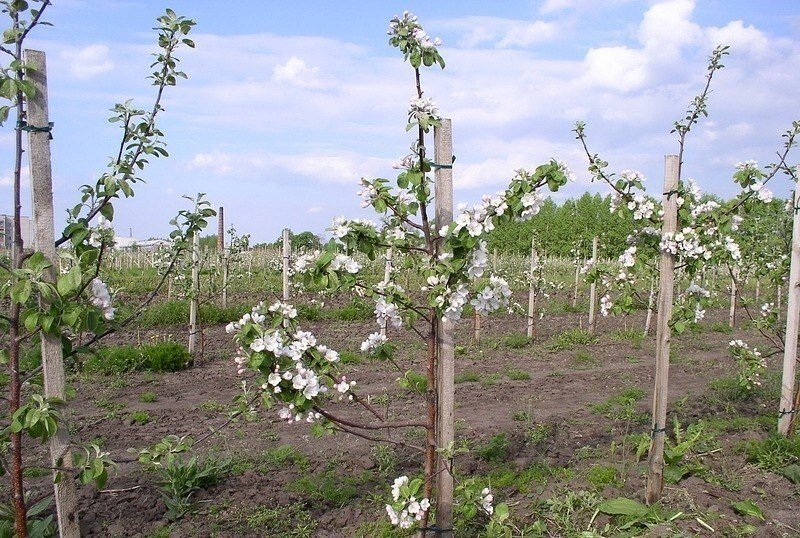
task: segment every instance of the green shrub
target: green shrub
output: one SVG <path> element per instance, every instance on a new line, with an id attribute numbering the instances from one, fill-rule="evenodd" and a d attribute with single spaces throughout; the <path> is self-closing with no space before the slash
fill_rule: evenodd
<path id="1" fill-rule="evenodd" d="M 139 398 L 141 402 L 147 403 L 151 403 L 156 402 L 158 399 L 156 392 L 149 391 L 141 394 Z"/>
<path id="2" fill-rule="evenodd" d="M 145 411 L 136 411 L 132 413 L 130 418 L 134 421 L 133 422 L 139 425 L 143 425 L 147 424 L 150 420 L 149 413 Z"/>

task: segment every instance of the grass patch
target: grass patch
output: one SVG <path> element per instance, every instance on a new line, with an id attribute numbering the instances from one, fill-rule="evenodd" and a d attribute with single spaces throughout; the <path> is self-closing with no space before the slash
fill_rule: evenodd
<path id="1" fill-rule="evenodd" d="M 564 350 L 570 350 L 579 345 L 590 345 L 597 342 L 597 337 L 585 330 L 579 329 L 570 329 L 552 337 L 546 344 L 546 348 L 552 352 Z"/>
<path id="2" fill-rule="evenodd" d="M 642 414 L 637 414 L 635 410 L 635 403 L 645 397 L 645 391 L 634 387 L 630 387 L 625 389 L 618 395 L 612 397 L 600 404 L 590 404 L 590 409 L 595 413 L 600 414 L 612 420 L 635 420 L 638 422 L 643 416 L 646 420 L 646 415 Z"/>
<path id="3" fill-rule="evenodd" d="M 470 371 L 466 371 L 468 372 L 464 372 L 457 374 L 454 378 L 454 383 L 458 384 L 466 382 L 478 382 L 480 379 L 480 375 L 476 372 Z"/>
<path id="4" fill-rule="evenodd" d="M 309 462 L 308 458 L 292 445 L 281 445 L 277 447 L 266 451 L 260 456 L 259 471 L 264 474 L 268 474 L 274 471 L 289 465 L 295 465 L 302 470 L 307 470 Z"/>
<path id="5" fill-rule="evenodd" d="M 616 341 L 627 341 L 631 342 L 632 346 L 640 349 L 644 338 L 643 330 L 632 328 L 624 329 L 620 328 L 612 333 L 611 338 Z"/>
<path id="6" fill-rule="evenodd" d="M 577 350 L 572 362 L 575 369 L 588 369 L 597 366 L 600 362 L 586 350 Z"/>
<path id="7" fill-rule="evenodd" d="M 730 327 L 727 322 L 715 322 L 710 326 L 710 330 L 714 332 L 726 334 L 730 334 L 733 332 L 733 328 Z"/>
<path id="8" fill-rule="evenodd" d="M 475 450 L 476 455 L 483 460 L 492 463 L 500 463 L 508 460 L 510 443 L 505 434 L 499 434 L 490 438 L 490 440 L 484 445 L 477 447 Z"/>
<path id="9" fill-rule="evenodd" d="M 148 412 L 144 411 L 135 411 L 130 415 L 130 419 L 135 423 L 141 426 L 146 424 L 150 421 L 150 417 Z"/>
<path id="10" fill-rule="evenodd" d="M 172 372 L 181 370 L 187 367 L 191 358 L 187 349 L 182 343 L 168 341 L 146 344 L 139 346 L 127 345 L 99 348 L 96 354 L 89 356 L 83 363 L 84 370 L 90 373 L 98 373 L 106 375 L 114 375 L 134 371 Z"/>
<path id="11" fill-rule="evenodd" d="M 486 375 L 482 377 L 481 382 L 482 384 L 487 386 L 496 384 L 500 380 L 502 376 L 498 373 L 492 373 Z"/>
<path id="12" fill-rule="evenodd" d="M 354 364 L 356 365 L 364 363 L 364 357 L 359 353 L 347 350 L 344 350 L 339 353 L 340 363 L 343 364 Z"/>
<path id="13" fill-rule="evenodd" d="M 587 470 L 586 476 L 586 480 L 591 484 L 597 488 L 600 489 L 608 485 L 618 485 L 618 472 L 615 467 L 604 465 L 594 465 Z"/>
<path id="14" fill-rule="evenodd" d="M 146 403 L 152 403 L 156 402 L 158 399 L 156 392 L 149 391 L 141 394 L 139 398 L 141 402 Z"/>
<path id="15" fill-rule="evenodd" d="M 517 381 L 526 380 L 530 380 L 531 376 L 529 372 L 523 370 L 511 368 L 507 370 L 506 375 L 512 380 Z"/>
<path id="16" fill-rule="evenodd" d="M 513 333 L 506 336 L 503 341 L 504 345 L 509 348 L 514 349 L 521 349 L 527 347 L 532 341 L 531 339 L 524 335 L 517 333 Z"/>
<path id="17" fill-rule="evenodd" d="M 745 446 L 745 453 L 748 462 L 753 464 L 757 467 L 771 472 L 780 473 L 787 466 L 800 463 L 800 436 L 795 435 L 789 438 L 782 437 L 776 434 L 772 434 L 764 440 L 747 442 Z"/>
<path id="18" fill-rule="evenodd" d="M 299 502 L 270 508 L 262 506 L 250 508 L 238 518 L 241 524 L 245 526 L 247 530 L 262 536 L 284 536 L 288 538 L 310 538 L 314 533 L 317 527 L 317 523 L 306 508 L 304 503 Z"/>

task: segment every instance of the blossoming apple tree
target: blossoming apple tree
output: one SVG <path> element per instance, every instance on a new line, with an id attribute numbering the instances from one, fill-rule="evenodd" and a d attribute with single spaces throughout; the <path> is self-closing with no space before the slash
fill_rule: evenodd
<path id="1" fill-rule="evenodd" d="M 5 121 L 14 112 L 14 236 L 11 263 L 0 262 L 0 295 L 7 307 L 0 315 L 3 336 L 0 340 L 0 362 L 8 366 L 9 391 L 0 442 L 0 473 L 10 475 L 11 506 L 4 509 L 4 514 L 13 514 L 13 521 L 1 520 L 5 534 L 20 536 L 43 532 L 48 523 L 29 520 L 23 470 L 25 462 L 34 456 L 23 450 L 23 436 L 50 442 L 59 530 L 61 536 L 75 536 L 79 534 L 74 481 L 105 483 L 112 460 L 95 445 L 84 445 L 70 440 L 64 412 L 69 391 L 64 388 L 64 358 L 73 359 L 90 346 L 129 323 L 155 295 L 155 290 L 131 317 L 117 320 L 112 293 L 101 278 L 102 260 L 108 246 L 108 225 L 114 218 L 114 200 L 134 195 L 133 185 L 143 180 L 140 175 L 151 157 L 168 156 L 155 120 L 160 111 L 163 92 L 186 75 L 177 68 L 179 60 L 173 55 L 180 46 L 195 46 L 187 36 L 195 22 L 169 10 L 157 19 L 158 47 L 151 77 L 156 95 L 151 111 L 136 109 L 130 101 L 114 106 L 111 121 L 123 126 L 121 140 L 107 171 L 94 184 L 81 187 L 81 201 L 68 211 L 68 223 L 57 241 L 54 237 L 49 162 L 44 173 L 35 157 L 46 154 L 49 160 L 49 138 L 53 125 L 40 122 L 47 109 L 43 53 L 24 50 L 24 41 L 35 27 L 47 24 L 42 17 L 52 2 L 45 0 L 32 1 L 9 0 L 0 2 L 4 14 L 10 18 L 10 26 L 4 33 L 0 51 L 11 59 L 0 71 L 0 95 L 10 103 L 0 107 L 0 121 Z M 31 148 L 31 181 L 36 201 L 37 245 L 24 245 L 21 233 L 21 187 L 23 136 L 27 131 Z M 187 235 L 201 230 L 208 215 L 202 212 L 181 212 L 172 238 L 183 238 L 180 248 L 185 248 Z M 41 211 L 49 211 L 39 222 Z"/>
<path id="2" fill-rule="evenodd" d="M 442 322 L 459 320 L 468 303 L 484 316 L 508 304 L 511 294 L 507 281 L 487 272 L 488 259 L 484 238 L 499 223 L 526 219 L 535 215 L 544 199 L 544 189 L 556 191 L 572 177 L 565 165 L 553 160 L 530 171 L 519 169 L 505 190 L 483 198 L 480 204 L 462 208 L 452 223 L 436 222 L 432 215 L 435 202 L 433 171 L 452 164 L 434 162 L 428 151 L 429 132 L 443 123 L 436 104 L 424 94 L 421 79 L 422 68 L 445 64 L 438 50 L 439 41 L 429 38 L 415 16 L 407 12 L 390 20 L 389 43 L 400 51 L 414 72 L 415 92 L 409 104 L 407 130 L 415 133 L 409 152 L 395 167 L 399 172 L 394 182 L 384 178 L 361 179 L 362 207 L 372 207 L 381 218 L 381 226 L 365 220 L 336 218 L 331 229 L 333 239 L 319 252 L 297 258 L 294 269 L 310 283 L 343 290 L 353 290 L 374 300 L 376 325 L 412 331 L 426 343 L 425 417 L 403 421 L 386 419 L 356 392 L 356 382 L 340 374 L 338 353 L 298 326 L 295 307 L 287 303 L 261 304 L 228 328 L 240 346 L 236 362 L 239 373 L 255 372 L 254 383 L 261 388 L 261 400 L 266 407 L 276 406 L 280 417 L 290 423 L 311 422 L 318 433 L 334 429 L 378 442 L 400 443 L 420 451 L 424 475 L 420 478 L 399 477 L 393 484 L 391 502 L 385 507 L 392 523 L 404 528 L 418 527 L 424 531 L 430 530 L 428 509 L 434 498 L 435 484 L 444 474 L 453 477 L 454 446 L 437 446 L 437 363 L 441 360 L 438 339 Z M 392 271 L 378 284 L 369 284 L 360 274 L 362 267 L 353 257 L 358 252 L 373 260 L 390 248 L 412 260 L 407 265 L 425 285 L 419 290 L 404 289 Z M 407 370 L 398 360 L 390 337 L 376 331 L 365 338 L 361 350 L 391 363 L 403 376 Z M 492 493 L 475 485 L 482 509 L 491 529 L 509 528 L 507 505 L 492 506 Z M 342 400 L 363 407 L 373 420 L 369 423 L 347 418 L 329 404 L 326 394 L 338 394 Z M 423 446 L 412 446 L 380 434 L 398 428 L 418 428 L 426 432 Z M 452 532 L 452 521 L 444 521 L 437 508 L 436 532 Z M 436 473 L 437 456 L 446 462 L 442 473 Z"/>
<path id="3" fill-rule="evenodd" d="M 675 123 L 672 132 L 678 134 L 679 152 L 676 158 L 676 188 L 664 193 L 664 203 L 660 204 L 646 194 L 643 174 L 627 170 L 618 175 L 607 170 L 608 163 L 588 150 L 584 124 L 580 121 L 574 130 L 589 159 L 589 170 L 594 179 L 608 184 L 614 192 L 613 210 L 635 222 L 635 232 L 628 237 L 629 246 L 619 258 L 619 270 L 617 274 L 593 272 L 591 278 L 602 278 L 610 290 L 602 300 L 603 313 L 629 313 L 637 306 L 643 306 L 637 291 L 645 288 L 653 270 L 657 270 L 652 261 L 660 257 L 663 263 L 665 257 L 684 275 L 689 283 L 671 302 L 665 316 L 669 329 L 681 334 L 690 323 L 702 320 L 712 293 L 703 287 L 699 278 L 708 267 L 725 266 L 734 278 L 743 255 L 735 236 L 742 222 L 741 213 L 747 213 L 756 205 L 771 202 L 773 194 L 765 185 L 780 172 L 793 177 L 793 170 L 785 162 L 800 130 L 797 121 L 784 136 L 784 147 L 778 154 L 778 162 L 762 170 L 752 161 L 736 164 L 733 180 L 741 189 L 737 196 L 723 203 L 704 197 L 697 183 L 691 179 L 681 180 L 681 170 L 687 135 L 702 116 L 707 116 L 707 103 L 711 82 L 716 72 L 723 68 L 722 60 L 728 53 L 728 47 L 720 46 L 711 54 L 704 89 L 692 102 L 684 119 Z M 741 367 L 740 381 L 746 389 L 758 383 L 758 372 L 765 366 L 761 353 L 739 340 L 731 341 L 731 352 Z M 656 484 L 648 484 L 648 502 L 660 497 L 660 480 L 651 473 L 648 479 Z M 664 437 L 664 417 L 657 417 L 654 408 L 653 442 Z M 665 215 L 666 201 L 674 199 L 677 210 L 673 216 Z M 674 231 L 665 231 L 660 225 L 673 218 Z M 668 363 L 669 349 L 667 340 L 665 357 Z M 651 445 L 651 462 L 655 456 Z M 668 296 L 673 297 L 671 288 Z"/>

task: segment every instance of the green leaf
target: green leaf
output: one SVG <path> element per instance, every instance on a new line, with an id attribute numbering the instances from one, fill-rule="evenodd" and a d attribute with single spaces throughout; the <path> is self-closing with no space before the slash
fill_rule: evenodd
<path id="1" fill-rule="evenodd" d="M 753 501 L 749 500 L 734 502 L 731 505 L 734 511 L 739 514 L 744 516 L 748 516 L 755 517 L 763 521 L 765 519 L 762 511 Z"/>
<path id="2" fill-rule="evenodd" d="M 647 514 L 649 510 L 645 505 L 631 499 L 623 498 L 618 498 L 605 501 L 598 506 L 598 510 L 603 513 L 610 515 L 620 515 L 641 517 Z"/>
<path id="3" fill-rule="evenodd" d="M 784 468 L 780 473 L 794 484 L 800 484 L 800 465 L 794 464 Z"/>

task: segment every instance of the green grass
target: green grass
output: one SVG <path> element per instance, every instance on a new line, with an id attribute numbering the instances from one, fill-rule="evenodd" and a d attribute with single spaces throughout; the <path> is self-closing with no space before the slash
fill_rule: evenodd
<path id="1" fill-rule="evenodd" d="M 259 457 L 259 470 L 264 474 L 268 474 L 272 472 L 291 465 L 296 466 L 302 470 L 307 470 L 309 463 L 309 459 L 292 445 L 281 445 L 277 447 L 266 451 Z"/>
<path id="2" fill-rule="evenodd" d="M 156 392 L 149 391 L 141 394 L 139 398 L 141 402 L 146 403 L 151 403 L 156 402 L 158 399 Z"/>
<path id="3" fill-rule="evenodd" d="M 477 382 L 480 380 L 480 376 L 477 372 L 471 371 L 466 371 L 455 375 L 454 382 L 456 384 L 467 382 Z"/>
<path id="4" fill-rule="evenodd" d="M 748 461 L 757 467 L 769 471 L 779 473 L 787 466 L 800 463 L 800 436 L 796 435 L 789 438 L 783 437 L 776 434 L 773 434 L 763 440 L 759 441 L 750 441 L 745 444 L 745 453 Z"/>
<path id="5" fill-rule="evenodd" d="M 519 381 L 526 380 L 530 380 L 531 376 L 529 372 L 523 370 L 511 368 L 506 371 L 506 375 L 512 380 Z"/>
<path id="6" fill-rule="evenodd" d="M 189 301 L 182 300 L 180 301 L 168 301 L 151 305 L 144 311 L 137 321 L 138 326 L 142 327 L 165 326 L 187 324 L 189 320 Z M 221 324 L 240 319 L 244 314 L 250 311 L 251 305 L 243 304 L 231 305 L 224 308 L 213 303 L 201 304 L 198 310 L 198 319 L 200 323 L 209 324 Z"/>
<path id="7" fill-rule="evenodd" d="M 145 425 L 150 421 L 150 417 L 148 412 L 144 411 L 134 411 L 130 416 L 134 423 L 141 425 Z"/>
<path id="8" fill-rule="evenodd" d="M 546 348 L 550 351 L 570 350 L 577 346 L 581 345 L 585 346 L 593 344 L 597 342 L 597 337 L 585 330 L 579 329 L 571 329 L 552 337 L 546 344 Z"/>
<path id="9" fill-rule="evenodd" d="M 635 403 L 640 400 L 646 395 L 645 391 L 634 387 L 630 387 L 622 390 L 620 394 L 612 397 L 600 404 L 591 404 L 590 409 L 595 413 L 600 414 L 612 420 L 635 420 L 637 422 L 647 415 L 635 413 Z"/>
<path id="10" fill-rule="evenodd" d="M 598 365 L 600 361 L 593 356 L 586 350 L 581 349 L 576 351 L 575 355 L 572 362 L 575 369 L 589 369 L 594 367 Z"/>
<path id="11" fill-rule="evenodd" d="M 286 505 L 280 505 L 272 508 L 262 505 L 254 506 L 248 506 L 237 518 L 244 527 L 251 532 L 263 536 L 279 536 L 289 538 L 310 538 L 318 526 L 316 521 L 309 512 L 304 503 L 298 502 Z"/>
<path id="12" fill-rule="evenodd" d="M 191 357 L 183 344 L 172 341 L 166 341 L 138 346 L 127 345 L 99 348 L 97 352 L 86 359 L 83 364 L 84 370 L 89 373 L 98 373 L 106 375 L 115 375 L 132 371 L 172 372 L 184 369 L 188 366 Z"/>
<path id="13" fill-rule="evenodd" d="M 618 472 L 615 467 L 604 465 L 594 465 L 587 470 L 586 475 L 586 480 L 594 486 L 600 489 L 608 485 L 618 485 Z"/>
<path id="14" fill-rule="evenodd" d="M 476 448 L 475 452 L 478 457 L 483 460 L 492 463 L 500 463 L 508 460 L 510 444 L 505 434 L 499 434 L 490 438 L 487 443 Z"/>
<path id="15" fill-rule="evenodd" d="M 513 333 L 506 336 L 503 340 L 504 346 L 514 349 L 521 349 L 527 347 L 533 341 L 525 335 L 517 333 Z"/>
<path id="16" fill-rule="evenodd" d="M 481 380 L 481 384 L 489 386 L 489 385 L 493 385 L 497 383 L 501 378 L 501 374 L 497 373 L 490 373 L 482 376 Z"/>
<path id="17" fill-rule="evenodd" d="M 364 363 L 364 356 L 359 353 L 347 350 L 342 350 L 344 351 L 339 352 L 340 364 L 354 364 L 356 365 Z"/>

